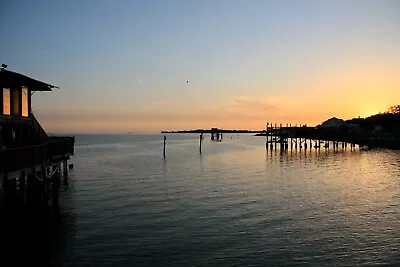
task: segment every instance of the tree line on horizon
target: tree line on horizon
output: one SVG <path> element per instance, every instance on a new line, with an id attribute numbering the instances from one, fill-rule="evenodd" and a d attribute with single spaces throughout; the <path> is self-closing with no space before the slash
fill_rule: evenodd
<path id="1" fill-rule="evenodd" d="M 387 111 L 382 113 L 380 113 L 364 118 L 354 118 L 346 121 L 346 123 L 356 124 L 360 125 L 360 127 L 366 130 L 373 130 L 376 125 L 380 126 L 386 130 L 392 131 L 395 130 L 399 130 L 400 128 L 400 105 L 396 105 L 389 107 Z"/>

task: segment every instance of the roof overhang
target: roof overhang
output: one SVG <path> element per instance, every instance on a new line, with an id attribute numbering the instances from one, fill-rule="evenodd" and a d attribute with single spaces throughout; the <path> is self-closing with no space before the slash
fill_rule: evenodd
<path id="1" fill-rule="evenodd" d="M 14 72 L 3 69 L 1 69 L 0 72 L 0 88 L 18 88 L 23 86 L 27 86 L 31 91 L 52 91 L 53 88 L 58 88 L 56 86 L 39 81 L 19 73 Z"/>

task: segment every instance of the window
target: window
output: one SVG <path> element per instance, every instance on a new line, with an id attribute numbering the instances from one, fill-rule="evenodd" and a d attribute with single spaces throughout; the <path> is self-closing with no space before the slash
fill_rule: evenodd
<path id="1" fill-rule="evenodd" d="M 29 95 L 28 87 L 24 86 L 22 88 L 22 116 L 27 117 L 28 117 L 29 112 L 28 111 L 28 93 Z"/>
<path id="2" fill-rule="evenodd" d="M 6 115 L 11 115 L 10 100 L 10 89 L 8 88 L 3 88 L 3 114 Z"/>

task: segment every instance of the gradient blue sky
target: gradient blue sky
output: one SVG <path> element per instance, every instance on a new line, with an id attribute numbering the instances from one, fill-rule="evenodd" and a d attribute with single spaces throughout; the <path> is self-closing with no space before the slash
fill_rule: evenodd
<path id="1" fill-rule="evenodd" d="M 59 86 L 60 90 L 50 93 L 46 92 L 34 94 L 33 109 L 46 130 L 54 132 L 157 132 L 163 129 L 207 128 L 211 127 L 263 129 L 266 122 L 316 124 L 333 116 L 347 118 L 370 115 L 400 102 L 400 1 L 374 0 L 322 1 L 235 1 L 165 1 L 14 1 L 2 0 L 0 4 L 0 61 L 8 64 L 10 69 Z"/>

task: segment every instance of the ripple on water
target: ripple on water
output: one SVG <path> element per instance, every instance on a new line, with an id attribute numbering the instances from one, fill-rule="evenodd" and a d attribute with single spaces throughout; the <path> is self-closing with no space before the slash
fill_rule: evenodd
<path id="1" fill-rule="evenodd" d="M 293 266 L 354 266 L 398 263 L 400 242 L 399 213 L 400 200 L 399 185 L 400 164 L 398 153 L 388 151 L 364 152 L 308 152 L 266 153 L 264 139 L 234 135 L 232 141 L 228 135 L 222 143 L 213 143 L 205 138 L 202 156 L 198 155 L 198 137 L 185 137 L 181 142 L 178 137 L 168 139 L 166 160 L 162 158 L 160 136 L 137 139 L 123 139 L 123 144 L 106 143 L 77 148 L 72 182 L 62 195 L 66 202 L 62 207 L 74 220 L 69 222 L 74 232 L 60 251 L 53 253 L 54 264 L 62 263 L 66 266 L 85 266 L 90 263 L 96 266 Z"/>

